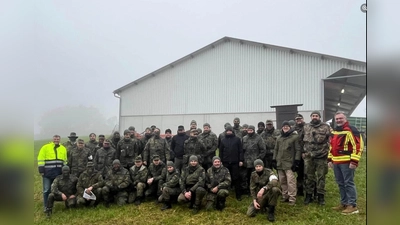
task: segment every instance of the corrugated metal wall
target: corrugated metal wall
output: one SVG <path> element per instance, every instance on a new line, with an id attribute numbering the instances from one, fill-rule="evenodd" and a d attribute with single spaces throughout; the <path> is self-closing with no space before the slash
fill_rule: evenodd
<path id="1" fill-rule="evenodd" d="M 215 46 L 175 66 L 163 71 L 124 90 L 120 93 L 121 99 L 121 116 L 162 115 L 195 114 L 223 113 L 258 112 L 274 112 L 270 105 L 303 104 L 298 111 L 321 110 L 321 79 L 325 78 L 343 68 L 360 71 L 365 71 L 365 66 L 349 65 L 345 62 L 331 60 L 275 49 L 241 43 L 234 41 L 230 41 Z"/>

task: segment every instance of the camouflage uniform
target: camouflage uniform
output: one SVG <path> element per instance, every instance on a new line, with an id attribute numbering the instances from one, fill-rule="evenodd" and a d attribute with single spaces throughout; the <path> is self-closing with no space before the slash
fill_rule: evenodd
<path id="1" fill-rule="evenodd" d="M 142 152 L 143 157 L 143 161 L 147 163 L 147 165 L 149 165 L 154 155 L 158 155 L 159 156 L 161 161 L 165 163 L 167 162 L 167 161 L 170 157 L 170 150 L 169 145 L 168 145 L 166 140 L 161 138 L 156 138 L 155 136 L 151 138 L 150 138 L 146 144 L 143 153 Z"/>
<path id="2" fill-rule="evenodd" d="M 51 192 L 48 197 L 47 207 L 46 211 L 48 216 L 52 213 L 52 209 L 54 204 L 54 201 L 64 201 L 62 198 L 62 194 L 64 194 L 67 198 L 67 200 L 65 201 L 65 205 L 67 208 L 76 206 L 76 197 L 72 197 L 70 196 L 76 195 L 77 190 L 76 187 L 78 180 L 78 178 L 70 173 L 70 170 L 68 166 L 64 166 L 62 169 L 63 174 L 56 177 L 51 186 Z"/>
<path id="3" fill-rule="evenodd" d="M 206 179 L 206 186 L 208 191 L 206 199 L 207 199 L 206 209 L 210 211 L 215 201 L 216 205 L 216 209 L 222 210 L 225 206 L 225 202 L 226 198 L 229 194 L 228 188 L 230 187 L 231 183 L 231 176 L 229 171 L 225 166 L 224 168 L 221 161 L 221 165 L 218 169 L 213 166 L 207 170 Z M 218 192 L 214 194 L 211 190 L 216 187 L 218 188 Z"/>
<path id="4" fill-rule="evenodd" d="M 261 136 L 265 143 L 266 147 L 266 153 L 264 158 L 263 159 L 264 163 L 266 168 L 272 169 L 272 161 L 273 153 L 275 146 L 276 141 L 277 139 L 280 135 L 280 131 L 275 129 L 273 126 L 271 130 L 267 130 L 267 128 L 261 135 Z"/>
<path id="5" fill-rule="evenodd" d="M 92 191 L 96 197 L 96 199 L 94 205 L 95 206 L 98 204 L 101 198 L 102 186 L 103 188 L 104 183 L 102 174 L 97 171 L 94 170 L 94 167 L 92 162 L 87 163 L 87 168 L 79 177 L 77 185 L 77 201 L 78 205 L 86 205 L 90 204 L 90 200 L 83 198 L 84 190 L 87 188 L 92 187 Z"/>
<path id="6" fill-rule="evenodd" d="M 119 164 L 119 168 L 118 169 L 114 169 L 114 167 L 109 170 L 105 180 L 105 184 L 102 189 L 102 195 L 107 206 L 112 200 L 115 196 L 117 199 L 117 204 L 120 206 L 126 204 L 128 196 L 127 189 L 131 182 L 128 170 L 121 166 L 119 160 L 117 160 L 117 159 L 113 161 L 113 166 Z"/>
<path id="7" fill-rule="evenodd" d="M 107 149 L 102 148 L 98 150 L 95 156 L 93 161 L 95 169 L 101 173 L 102 173 L 103 177 L 104 178 L 105 178 L 112 167 L 112 163 L 116 158 L 116 151 L 114 148 L 110 147 L 111 148 Z"/>
<path id="8" fill-rule="evenodd" d="M 132 180 L 132 184 L 129 191 L 129 203 L 133 203 L 135 200 L 136 204 L 140 204 L 140 201 L 143 200 L 144 194 L 144 193 L 146 186 L 148 174 L 148 170 L 146 166 L 142 165 L 139 168 L 135 165 L 129 169 L 131 180 Z M 135 158 L 138 160 L 139 157 Z"/>
<path id="9" fill-rule="evenodd" d="M 255 171 L 252 172 L 250 182 L 250 189 L 251 195 L 253 200 L 249 206 L 247 212 L 247 216 L 254 217 L 259 210 L 255 209 L 253 202 L 255 199 L 260 205 L 260 210 L 267 206 L 269 209 L 269 214 L 275 210 L 275 206 L 277 205 L 278 199 L 281 194 L 280 184 L 278 180 L 273 180 L 269 181 L 271 175 L 274 175 L 273 171 L 267 168 L 264 168 L 261 175 L 260 175 Z M 264 192 L 261 198 L 257 198 L 257 193 L 264 187 Z"/>
<path id="10" fill-rule="evenodd" d="M 68 156 L 68 161 L 67 165 L 70 167 L 71 173 L 72 174 L 73 174 L 77 177 L 81 176 L 80 175 L 86 168 L 87 163 L 91 157 L 90 153 L 90 149 L 88 148 L 83 147 L 83 149 L 79 149 L 79 147 L 74 147 L 76 148 L 73 148 L 67 152 Z"/>
<path id="11" fill-rule="evenodd" d="M 204 156 L 206 152 L 206 148 L 202 140 L 200 140 L 197 138 L 189 137 L 189 139 L 185 140 L 184 145 L 183 165 L 183 167 L 187 167 L 188 163 L 188 160 L 191 155 L 196 155 L 198 158 L 199 165 L 203 163 Z"/>
<path id="12" fill-rule="evenodd" d="M 137 155 L 138 157 L 138 145 L 136 140 L 130 138 L 126 139 L 124 138 L 118 142 L 116 152 L 116 158 L 120 160 L 121 164 L 124 168 L 128 169 L 134 165 L 134 160 Z"/>
<path id="13" fill-rule="evenodd" d="M 94 157 L 96 154 L 96 148 L 98 145 L 100 143 L 95 140 L 92 141 L 91 139 L 89 142 L 85 143 L 85 147 L 90 149 L 90 154 Z"/>
<path id="14" fill-rule="evenodd" d="M 206 148 L 206 151 L 204 155 L 204 159 L 202 165 L 205 170 L 206 170 L 212 166 L 212 159 L 215 155 L 215 152 L 218 146 L 218 138 L 215 133 L 214 134 L 211 130 L 209 133 L 204 133 L 206 132 L 201 133 L 198 137 L 204 144 Z"/>
<path id="15" fill-rule="evenodd" d="M 140 155 L 143 159 L 143 152 L 146 145 L 149 140 L 152 136 L 151 134 L 146 134 L 140 139 L 138 139 L 138 155 Z"/>
<path id="16" fill-rule="evenodd" d="M 148 174 L 147 179 L 154 178 L 151 184 L 149 186 L 148 184 L 148 189 L 146 190 L 145 195 L 147 197 L 152 195 L 156 195 L 157 197 L 161 195 L 161 189 L 160 191 L 161 185 L 163 183 L 160 182 L 163 175 L 162 173 L 166 173 L 166 169 L 165 171 L 166 165 L 161 161 L 160 160 L 159 165 L 156 165 L 153 163 L 152 162 L 148 168 Z"/>
<path id="17" fill-rule="evenodd" d="M 325 192 L 325 177 L 328 171 L 327 159 L 329 151 L 329 144 L 330 130 L 329 125 L 320 121 L 316 124 L 309 123 L 304 126 L 304 131 L 302 140 L 304 141 L 304 149 L 303 153 L 305 153 L 304 161 L 305 165 L 305 173 L 307 178 L 305 181 L 306 198 L 312 194 L 316 185 L 319 198 L 324 198 Z"/>
<path id="18" fill-rule="evenodd" d="M 112 148 L 113 147 L 115 149 L 117 149 L 117 146 L 119 142 L 120 140 L 121 142 L 121 138 L 117 138 L 114 136 L 111 138 L 110 137 L 111 144 L 110 142 Z M 119 132 L 115 132 L 114 131 L 114 135 L 117 133 L 119 134 Z"/>
<path id="19" fill-rule="evenodd" d="M 301 156 L 300 158 L 300 163 L 297 172 L 297 179 L 296 177 L 297 183 L 297 194 L 301 196 L 305 195 L 304 194 L 304 184 L 306 177 L 305 178 L 304 167 L 304 160 Z M 294 130 L 298 133 L 299 143 L 301 151 L 303 154 L 304 145 L 304 141 L 302 140 L 304 129 L 304 123 L 300 124 L 296 124 L 294 127 Z"/>
<path id="20" fill-rule="evenodd" d="M 175 167 L 175 165 L 172 161 L 168 161 L 167 164 L 167 168 L 164 168 L 162 173 L 162 177 L 159 183 L 160 183 L 160 187 L 162 194 L 158 197 L 158 202 L 164 202 L 164 204 L 161 210 L 165 210 L 171 208 L 172 208 L 171 201 L 171 196 L 178 196 L 181 192 L 180 186 L 179 183 L 180 176 Z M 173 169 L 171 172 L 166 169 L 169 167 L 173 167 Z"/>
<path id="21" fill-rule="evenodd" d="M 74 148 L 77 147 L 77 142 L 75 141 L 76 142 L 71 142 L 69 139 L 68 141 L 62 144 L 67 150 L 68 151 L 69 151 Z"/>
<path id="22" fill-rule="evenodd" d="M 264 159 L 266 148 L 265 144 L 260 135 L 256 134 L 255 131 L 251 137 L 249 134 L 244 137 L 243 138 L 242 143 L 243 141 L 244 162 L 241 171 L 242 190 L 244 190 L 248 189 L 248 185 L 245 186 L 247 187 L 243 187 L 245 181 L 247 181 L 247 184 L 251 183 L 250 182 L 250 178 L 251 174 L 254 169 L 253 162 L 257 159 Z"/>
<path id="23" fill-rule="evenodd" d="M 205 187 L 205 173 L 204 168 L 198 164 L 195 166 L 188 166 L 183 169 L 180 179 L 180 185 L 181 193 L 178 197 L 178 202 L 186 202 L 190 201 L 190 206 L 188 207 L 193 209 L 199 211 L 202 200 L 206 193 Z M 186 199 L 184 193 L 190 191 L 192 195 L 190 200 Z"/>

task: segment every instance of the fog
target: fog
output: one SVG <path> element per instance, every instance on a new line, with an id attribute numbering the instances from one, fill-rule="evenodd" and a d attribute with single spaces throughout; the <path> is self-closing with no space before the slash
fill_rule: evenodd
<path id="1" fill-rule="evenodd" d="M 8 83 L 2 91 L 2 100 L 15 103 L 21 115 L 33 115 L 34 127 L 34 134 L 40 134 L 41 130 L 39 123 L 47 114 L 67 107 L 76 107 L 80 106 L 97 108 L 106 120 L 118 117 L 119 100 L 113 96 L 113 91 L 126 84 L 223 37 L 228 36 L 358 60 L 366 61 L 366 14 L 361 12 L 360 7 L 364 0 L 312 1 L 276 1 L 258 0 L 250 1 L 234 0 L 228 1 L 190 0 L 163 1 L 159 0 L 121 1 L 78 0 L 60 1 L 36 0 L 38 1 L 6 1 L 0 10 L 0 16 L 2 47 L 0 70 L 3 83 Z M 356 111 L 356 116 L 365 116 L 365 99 Z M 66 130 L 60 135 L 66 135 L 73 130 Z"/>

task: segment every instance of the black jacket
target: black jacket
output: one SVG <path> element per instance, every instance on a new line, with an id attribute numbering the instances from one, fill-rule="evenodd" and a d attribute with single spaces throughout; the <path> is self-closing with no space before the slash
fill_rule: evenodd
<path id="1" fill-rule="evenodd" d="M 221 140 L 219 148 L 219 158 L 220 156 L 222 162 L 229 163 L 234 163 L 243 162 L 244 160 L 242 145 L 240 138 L 239 138 L 234 134 L 232 135 L 225 135 L 225 138 Z"/>
<path id="2" fill-rule="evenodd" d="M 173 137 L 171 143 L 171 151 L 175 152 L 174 153 L 175 158 L 181 159 L 183 158 L 184 150 L 184 142 L 190 137 L 186 134 L 181 136 L 178 134 L 174 136 Z"/>

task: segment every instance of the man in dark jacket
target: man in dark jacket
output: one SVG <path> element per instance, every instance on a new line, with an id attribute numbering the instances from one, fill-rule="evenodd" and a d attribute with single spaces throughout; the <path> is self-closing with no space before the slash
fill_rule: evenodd
<path id="1" fill-rule="evenodd" d="M 235 186 L 236 199 L 241 199 L 242 189 L 240 185 L 239 176 L 239 167 L 243 166 L 243 159 L 244 161 L 243 155 L 242 144 L 240 138 L 239 138 L 233 134 L 233 128 L 230 126 L 226 126 L 225 137 L 221 142 L 219 148 L 219 155 L 223 164 L 223 166 L 227 168 L 231 174 L 232 182 Z"/>
<path id="2" fill-rule="evenodd" d="M 184 128 L 184 126 L 180 125 L 178 128 L 177 135 L 175 135 L 172 139 L 171 146 L 171 150 L 172 150 L 175 157 L 174 160 L 175 165 L 175 169 L 179 172 L 181 171 L 183 163 L 184 147 L 184 143 L 189 137 L 190 136 L 186 135 Z"/>

